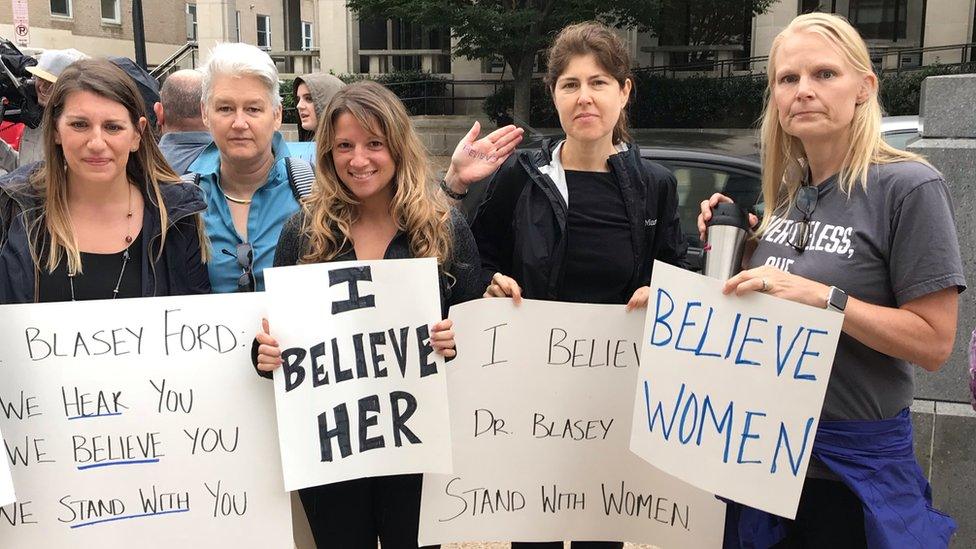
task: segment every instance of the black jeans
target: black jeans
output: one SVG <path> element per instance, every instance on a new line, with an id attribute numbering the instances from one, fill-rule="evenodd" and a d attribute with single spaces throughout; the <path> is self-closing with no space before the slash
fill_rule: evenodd
<path id="1" fill-rule="evenodd" d="M 422 475 L 414 474 L 359 479 L 303 489 L 299 493 L 316 545 L 320 549 L 376 549 L 378 538 L 384 549 L 417 549 L 417 543 Z"/>
<path id="2" fill-rule="evenodd" d="M 620 542 L 584 541 L 573 541 L 571 544 L 572 549 L 622 549 L 624 543 Z M 512 542 L 511 549 L 563 549 L 563 542 Z"/>
<path id="3" fill-rule="evenodd" d="M 867 549 L 862 504 L 858 497 L 842 482 L 822 479 L 806 478 L 795 520 L 787 522 L 787 536 L 774 549 L 809 549 L 818 548 L 841 549 Z"/>

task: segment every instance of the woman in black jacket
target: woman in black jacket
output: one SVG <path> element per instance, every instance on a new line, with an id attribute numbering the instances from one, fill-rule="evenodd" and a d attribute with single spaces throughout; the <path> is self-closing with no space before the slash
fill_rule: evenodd
<path id="1" fill-rule="evenodd" d="M 360 81 L 338 90 L 320 122 L 317 134 L 317 176 L 314 192 L 282 229 L 273 265 L 277 266 L 336 261 L 434 257 L 438 261 L 442 312 L 446 316 L 448 306 L 478 297 L 482 291 L 478 276 L 480 263 L 473 237 L 462 215 L 453 210 L 433 183 L 426 151 L 412 127 L 404 106 L 392 92 L 376 82 Z M 378 538 L 384 548 L 416 548 L 422 475 L 414 474 L 359 479 L 303 489 L 300 494 L 317 547 L 375 547 Z M 281 365 L 280 348 L 266 329 L 258 335 L 258 369 L 269 372 Z M 449 319 L 433 325 L 431 343 L 435 351 L 448 358 L 455 356 L 453 331 Z"/>
<path id="2" fill-rule="evenodd" d="M 75 62 L 59 75 L 44 115 L 43 128 L 46 161 L 25 166 L 0 180 L 0 303 L 41 302 L 208 293 L 210 289 L 206 266 L 207 247 L 199 214 L 205 207 L 199 188 L 181 182 L 162 156 L 148 127 L 145 105 L 131 78 L 108 60 L 88 59 Z"/>
<path id="3" fill-rule="evenodd" d="M 678 219 L 676 184 L 672 174 L 660 165 L 641 159 L 637 147 L 629 142 L 625 109 L 632 89 L 629 54 L 619 39 L 607 26 L 592 22 L 569 26 L 560 33 L 549 53 L 547 83 L 567 139 L 560 141 L 544 141 L 541 148 L 521 151 L 504 160 L 513 142 L 521 137 L 510 131 L 491 139 L 474 142 L 475 129 L 458 145 L 445 181 L 447 193 L 459 198 L 465 188 L 500 161 L 505 160 L 489 180 L 485 198 L 471 223 L 485 270 L 486 296 L 540 299 L 596 303 L 627 303 L 630 308 L 645 306 L 652 265 L 655 258 L 684 267 L 685 246 Z"/>
<path id="4" fill-rule="evenodd" d="M 545 141 L 541 148 L 519 152 L 504 160 L 520 137 L 516 131 L 503 128 L 485 140 L 475 142 L 476 128 L 458 145 L 445 181 L 445 192 L 456 199 L 463 196 L 465 188 L 500 161 L 504 162 L 489 180 L 485 198 L 471 223 L 482 260 L 485 297 L 508 297 L 592 303 L 627 304 L 628 309 L 646 307 L 653 261 L 657 259 L 684 267 L 685 247 L 679 224 L 676 185 L 673 175 L 662 166 L 641 159 L 636 146 L 629 142 L 625 109 L 631 92 L 630 59 L 626 49 L 614 32 L 600 23 L 590 22 L 569 26 L 559 33 L 549 53 L 546 81 L 567 139 L 557 142 Z M 573 542 L 573 548 L 620 548 L 621 542 Z M 513 543 L 513 547 L 562 547 L 561 542 L 538 544 Z"/>

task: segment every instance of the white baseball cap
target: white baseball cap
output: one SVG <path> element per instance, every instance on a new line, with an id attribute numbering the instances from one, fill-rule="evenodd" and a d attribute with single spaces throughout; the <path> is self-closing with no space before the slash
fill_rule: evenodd
<path id="1" fill-rule="evenodd" d="M 27 71 L 36 76 L 52 83 L 56 82 L 58 77 L 66 67 L 78 60 L 90 57 L 74 48 L 60 50 L 47 50 L 42 53 L 38 59 L 38 64 L 35 66 L 27 67 Z"/>

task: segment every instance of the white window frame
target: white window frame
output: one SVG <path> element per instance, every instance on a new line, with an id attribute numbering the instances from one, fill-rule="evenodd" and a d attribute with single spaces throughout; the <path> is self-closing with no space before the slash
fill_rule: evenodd
<path id="1" fill-rule="evenodd" d="M 313 23 L 305 21 L 301 21 L 302 31 L 302 51 L 309 51 L 314 48 L 313 29 Z"/>
<path id="2" fill-rule="evenodd" d="M 270 51 L 272 48 L 272 44 L 271 19 L 270 15 L 265 15 L 257 14 L 256 18 L 256 45 L 263 50 Z M 265 24 L 266 46 L 261 46 L 260 41 L 261 31 L 257 25 L 257 21 L 262 18 L 264 18 Z"/>
<path id="3" fill-rule="evenodd" d="M 72 0 L 66 0 L 67 14 L 54 12 L 50 0 L 48 3 L 50 12 L 52 17 L 59 18 L 72 18 L 73 12 Z"/>
<path id="4" fill-rule="evenodd" d="M 102 12 L 101 15 L 101 21 L 104 23 L 121 24 L 121 4 L 120 0 L 112 0 L 114 4 L 115 8 L 115 18 L 106 18 Z M 100 11 L 102 10 L 101 0 L 99 1 Z"/>
<path id="5" fill-rule="evenodd" d="M 185 11 L 187 20 L 190 24 L 189 27 L 192 28 L 192 36 L 187 36 L 187 40 L 198 41 L 198 34 L 197 5 L 194 3 L 185 3 Z M 191 15 L 191 7 L 193 8 Z"/>

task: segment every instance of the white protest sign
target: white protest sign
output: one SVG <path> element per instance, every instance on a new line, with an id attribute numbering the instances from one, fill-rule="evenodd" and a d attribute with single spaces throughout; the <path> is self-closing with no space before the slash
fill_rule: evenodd
<path id="1" fill-rule="evenodd" d="M 643 311 L 627 313 L 623 306 L 575 304 L 526 300 L 516 307 L 507 299 L 484 299 L 452 307 L 450 316 L 454 321 L 459 357 L 448 365 L 455 475 L 424 475 L 419 536 L 421 545 L 459 541 L 488 540 L 511 541 L 596 540 L 650 543 L 664 547 L 700 548 L 721 547 L 725 505 L 716 498 L 650 466 L 628 451 L 633 389 L 636 380 Z"/>
<path id="2" fill-rule="evenodd" d="M 281 347 L 284 365 L 275 371 L 276 403 L 285 486 L 290 490 L 358 478 L 420 472 L 446 472 L 451 470 L 450 434 L 443 360 L 430 346 L 429 326 L 440 320 L 440 297 L 435 259 L 406 259 L 365 262 L 340 262 L 276 268 L 265 271 L 271 332 Z"/>
<path id="3" fill-rule="evenodd" d="M 0 310 L 5 325 L 0 334 L 0 418 L 5 438 L 6 458 L 11 462 L 18 501 L 0 510 L 0 547 L 36 547 L 164 548 L 211 546 L 248 548 L 291 547 L 292 539 L 289 498 L 282 485 L 276 443 L 272 383 L 257 376 L 250 362 L 251 341 L 263 313 L 259 294 L 152 298 L 4 306 Z"/>
<path id="4" fill-rule="evenodd" d="M 11 474 L 8 460 L 2 460 L 2 465 L 0 465 L 0 507 L 8 505 L 16 501 L 16 496 Z M 3 439 L 2 432 L 0 432 L 0 443 L 3 443 Z M 0 513 L 4 513 L 1 508 Z"/>
<path id="5" fill-rule="evenodd" d="M 642 345 L 642 361 L 633 412 L 632 450 L 657 467 L 704 489 L 755 508 L 789 518 L 795 516 L 842 325 L 843 315 L 758 293 L 740 297 L 722 295 L 720 281 L 655 262 Z"/>

